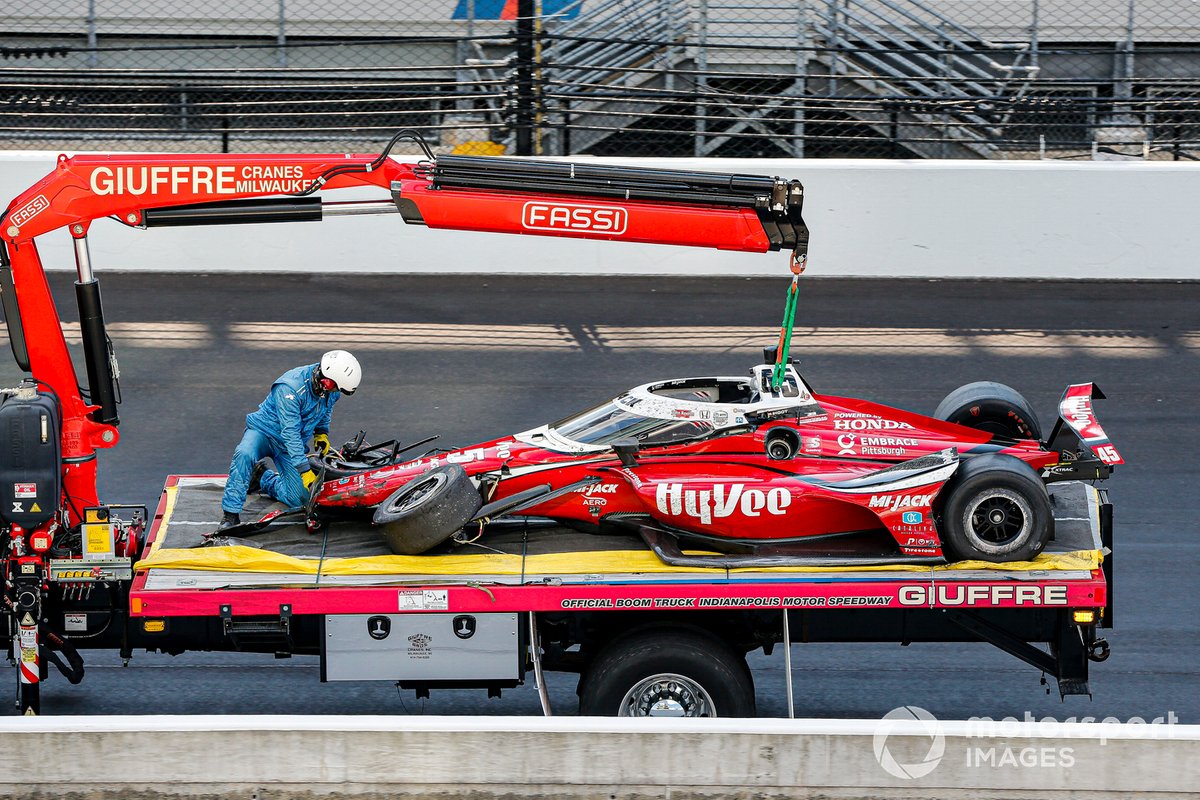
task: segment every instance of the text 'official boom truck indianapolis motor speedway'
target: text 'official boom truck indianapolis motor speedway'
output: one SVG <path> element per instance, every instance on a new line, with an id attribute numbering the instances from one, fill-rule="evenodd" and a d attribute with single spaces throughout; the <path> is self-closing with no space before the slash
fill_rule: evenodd
<path id="1" fill-rule="evenodd" d="M 789 250 L 795 263 L 807 247 L 800 182 L 769 177 L 432 154 L 413 164 L 389 156 L 399 134 L 379 156 L 299 154 L 129 154 L 60 156 L 52 172 L 13 201 L 0 221 L 0 289 L 12 352 L 28 381 L 5 392 L 0 411 L 0 500 L 5 638 L 18 675 L 18 712 L 36 714 L 51 662 L 73 683 L 83 679 L 82 649 L 116 649 L 127 659 L 136 651 L 232 650 L 320 656 L 322 680 L 387 680 L 422 693 L 441 687 L 479 687 L 496 694 L 548 669 L 580 674 L 581 711 L 588 714 L 749 716 L 755 713 L 753 682 L 744 654 L 798 641 L 988 641 L 1056 679 L 1062 694 L 1087 693 L 1088 662 L 1108 657 L 1097 628 L 1112 626 L 1112 511 L 1105 493 L 1075 479 L 1057 484 L 1050 499 L 1057 522 L 1051 544 L 1031 562 L 793 567 L 667 564 L 639 541 L 606 548 L 523 522 L 507 552 L 498 533 L 490 551 L 455 555 L 393 555 L 367 522 L 332 523 L 308 534 L 306 550 L 283 552 L 236 546 L 195 548 L 185 535 L 212 518 L 223 476 L 170 476 L 154 513 L 98 497 L 96 451 L 119 443 L 115 360 L 86 238 L 92 221 L 108 217 L 131 228 L 315 221 L 334 216 L 398 212 L 404 223 L 439 228 L 693 246 L 757 252 Z M 80 386 L 34 240 L 60 228 L 73 238 L 78 277 L 75 287 L 88 389 Z M 1063 478 L 1087 478 L 1097 450 L 1062 449 Z M 373 201 L 329 202 L 322 193 L 363 185 L 378 187 L 385 195 Z M 626 446 L 617 465 L 636 473 L 637 448 Z M 769 456 L 783 461 L 807 455 L 772 443 Z M 605 489 L 584 489 L 578 499 L 599 507 Z M 1078 432 L 1095 423 L 1088 403 L 1084 420 L 1065 420 Z M 1042 447 L 1054 453 L 1062 420 Z M 246 552 L 267 566 L 247 568 Z"/>

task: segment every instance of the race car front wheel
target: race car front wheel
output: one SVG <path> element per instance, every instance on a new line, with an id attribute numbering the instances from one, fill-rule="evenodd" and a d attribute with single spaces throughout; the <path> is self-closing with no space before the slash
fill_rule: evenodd
<path id="1" fill-rule="evenodd" d="M 703 632 L 658 627 L 639 630 L 618 638 L 604 647 L 583 674 L 579 690 L 581 716 L 679 717 L 754 717 L 756 710 L 752 677 L 745 659 L 720 640 Z"/>
<path id="2" fill-rule="evenodd" d="M 989 433 L 1014 439 L 1041 439 L 1040 423 L 1030 404 L 1019 392 L 1004 384 L 988 381 L 981 381 L 960 386 L 945 397 L 934 412 L 933 418 L 970 427 Z"/>
<path id="3" fill-rule="evenodd" d="M 948 557 L 957 560 L 980 560 L 992 562 L 1029 561 L 1041 552 L 1053 534 L 1054 519 L 1046 488 L 1034 470 L 1020 459 L 1002 454 L 983 454 L 963 461 L 947 489 L 946 499 L 941 510 L 941 534 Z"/>
<path id="4" fill-rule="evenodd" d="M 446 541 L 473 518 L 482 505 L 482 498 L 463 468 L 456 464 L 450 464 L 427 471 L 398 489 L 377 507 L 373 519 L 391 551 L 400 555 L 413 555 L 422 553 Z"/>

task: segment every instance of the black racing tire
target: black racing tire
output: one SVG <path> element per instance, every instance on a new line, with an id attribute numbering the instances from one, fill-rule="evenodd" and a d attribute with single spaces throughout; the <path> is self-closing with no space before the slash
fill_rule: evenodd
<path id="1" fill-rule="evenodd" d="M 641 629 L 620 637 L 605 646 L 587 668 L 580 681 L 580 714 L 590 716 L 697 716 L 752 717 L 756 715 L 755 696 L 752 676 L 744 658 L 719 639 L 703 632 L 656 627 Z"/>
<path id="2" fill-rule="evenodd" d="M 961 386 L 947 395 L 937 407 L 933 414 L 933 418 L 970 427 L 989 433 L 1013 439 L 1041 439 L 1041 428 L 1036 414 L 1030 404 L 1019 392 L 1004 384 L 988 381 L 980 381 Z"/>
<path id="3" fill-rule="evenodd" d="M 444 542 L 464 527 L 482 506 L 482 498 L 463 468 L 456 464 L 448 464 L 428 471 L 414 478 L 394 492 L 376 508 L 373 518 L 390 550 L 397 555 L 414 555 L 422 553 Z"/>
<path id="4" fill-rule="evenodd" d="M 951 560 L 979 560 L 998 563 L 1031 560 L 1041 552 L 1054 534 L 1054 517 L 1046 487 L 1032 467 L 1014 456 L 993 453 L 979 455 L 963 461 L 945 491 L 941 507 L 939 528 L 947 556 Z"/>

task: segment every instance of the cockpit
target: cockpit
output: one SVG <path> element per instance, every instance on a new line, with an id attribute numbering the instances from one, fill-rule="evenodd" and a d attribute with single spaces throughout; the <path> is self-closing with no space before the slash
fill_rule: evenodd
<path id="1" fill-rule="evenodd" d="M 634 388 L 607 402 L 516 437 L 556 449 L 579 452 L 605 450 L 618 441 L 631 440 L 642 446 L 661 446 L 703 439 L 772 418 L 813 416 L 822 413 L 802 379 L 792 366 L 787 366 L 779 390 L 774 389 L 772 380 L 773 364 L 763 364 L 752 369 L 750 377 L 701 377 L 655 382 Z"/>

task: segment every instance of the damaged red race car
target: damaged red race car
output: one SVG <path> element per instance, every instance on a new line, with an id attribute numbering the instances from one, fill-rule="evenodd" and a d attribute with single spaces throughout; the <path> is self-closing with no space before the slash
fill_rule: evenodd
<path id="1" fill-rule="evenodd" d="M 660 381 L 636 387 L 605 403 L 559 421 L 471 447 L 430 452 L 415 460 L 401 461 L 399 444 L 364 446 L 362 437 L 314 464 L 324 475 L 308 509 L 310 526 L 335 517 L 370 515 L 393 553 L 418 555 L 455 537 L 475 539 L 502 518 L 542 519 L 596 532 L 636 532 L 664 562 L 681 565 L 740 566 L 929 563 L 969 559 L 1004 562 L 1033 559 L 1053 536 L 1053 517 L 1046 482 L 1105 479 L 1122 459 L 1095 418 L 1093 400 L 1104 397 L 1093 383 L 1067 387 L 1052 431 L 1044 439 L 1036 415 L 1021 394 L 992 381 L 969 384 L 949 394 L 929 417 L 857 399 L 814 394 L 791 363 L 772 381 L 775 365 L 764 362 L 745 377 L 707 377 Z"/>

